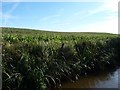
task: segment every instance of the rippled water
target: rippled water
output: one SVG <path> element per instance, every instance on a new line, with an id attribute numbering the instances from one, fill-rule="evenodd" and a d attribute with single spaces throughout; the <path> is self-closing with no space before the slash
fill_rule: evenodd
<path id="1" fill-rule="evenodd" d="M 120 72 L 120 68 L 117 69 L 113 71 L 107 72 L 102 72 L 96 75 L 92 75 L 85 77 L 81 78 L 73 83 L 71 82 L 62 83 L 62 88 L 116 88 L 120 87 L 120 85 L 119 87 L 120 83 L 118 86 L 118 80 L 119 82 L 118 77 L 118 76 Z"/>

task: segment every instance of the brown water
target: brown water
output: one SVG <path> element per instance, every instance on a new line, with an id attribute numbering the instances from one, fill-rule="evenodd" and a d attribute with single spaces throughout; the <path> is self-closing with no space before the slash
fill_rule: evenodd
<path id="1" fill-rule="evenodd" d="M 116 88 L 120 87 L 120 85 L 119 87 L 120 83 L 118 86 L 119 81 L 118 83 L 119 79 L 118 81 L 118 75 L 120 71 L 120 68 L 117 69 L 113 71 L 106 72 L 102 72 L 96 75 L 91 75 L 81 78 L 80 79 L 75 81 L 74 83 L 72 82 L 68 82 L 62 83 L 62 87 L 60 88 Z"/>

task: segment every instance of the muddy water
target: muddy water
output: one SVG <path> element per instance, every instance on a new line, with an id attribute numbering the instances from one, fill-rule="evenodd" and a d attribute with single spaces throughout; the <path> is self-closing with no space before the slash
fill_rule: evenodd
<path id="1" fill-rule="evenodd" d="M 117 68 L 117 69 L 107 72 L 102 72 L 98 74 L 94 75 L 90 75 L 79 79 L 79 80 L 74 81 L 76 82 L 68 82 L 62 83 L 62 88 L 116 88 L 120 87 L 120 85 L 119 87 L 120 83 L 118 86 L 119 81 L 118 74 L 120 74 L 120 68 Z"/>

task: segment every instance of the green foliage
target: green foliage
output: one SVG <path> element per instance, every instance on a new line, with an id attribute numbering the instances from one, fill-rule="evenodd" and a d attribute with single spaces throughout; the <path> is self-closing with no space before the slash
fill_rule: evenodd
<path id="1" fill-rule="evenodd" d="M 62 81 L 66 81 L 67 80 L 72 81 L 79 78 L 80 76 L 104 70 L 108 68 L 112 68 L 119 64 L 120 64 L 119 57 L 120 59 L 120 52 L 119 54 L 120 48 L 120 37 L 116 35 L 110 34 L 106 34 L 100 33 L 102 34 L 92 33 L 66 33 L 54 32 L 50 32 L 27 30 L 11 28 L 3 28 L 3 32 L 2 39 L 3 37 L 2 50 L 2 61 L 3 83 L 3 90 L 28 90 L 26 89 L 35 90 L 43 90 L 47 88 L 54 87 L 60 87 Z"/>

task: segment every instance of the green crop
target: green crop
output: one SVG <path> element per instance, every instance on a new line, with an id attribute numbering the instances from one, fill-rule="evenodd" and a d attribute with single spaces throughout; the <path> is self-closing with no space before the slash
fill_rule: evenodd
<path id="1" fill-rule="evenodd" d="M 111 68 L 113 68 L 120 64 L 119 58 L 120 58 L 119 54 L 120 48 L 120 38 L 119 36 L 114 34 L 96 33 L 72 33 L 48 32 L 44 31 L 20 29 L 12 28 L 3 28 L 2 31 L 2 42 L 2 72 L 3 82 L 2 80 L 3 86 L 3 90 L 24 90 L 28 89 L 33 90 L 43 90 L 47 88 L 51 88 L 60 87 L 62 82 L 65 81 L 73 81 L 84 75 L 86 75 L 92 73 L 96 73 L 96 72 L 105 70 Z"/>

